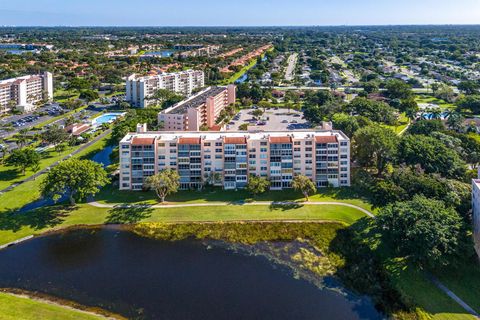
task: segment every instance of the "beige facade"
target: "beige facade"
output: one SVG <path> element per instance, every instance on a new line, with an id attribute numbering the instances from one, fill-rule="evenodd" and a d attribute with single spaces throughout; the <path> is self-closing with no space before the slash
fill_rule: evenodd
<path id="1" fill-rule="evenodd" d="M 334 186 L 332 187 L 350 186 L 350 140 L 340 131 L 329 130 L 325 131 L 254 132 L 147 132 L 145 126 L 139 126 L 138 133 L 131 133 L 124 137 L 120 143 L 120 190 L 141 190 L 146 177 L 153 175 L 164 169 L 170 168 L 179 171 L 181 189 L 196 189 L 215 179 L 213 184 L 228 189 L 244 188 L 248 181 L 248 177 L 252 175 L 262 176 L 269 179 L 272 190 L 290 189 L 293 177 L 300 174 L 307 176 L 319 187 Z"/>
<path id="2" fill-rule="evenodd" d="M 159 89 L 164 89 L 181 94 L 186 96 L 190 96 L 194 90 L 204 87 L 204 75 L 203 71 L 191 70 L 172 73 L 165 73 L 157 75 L 139 77 L 135 74 L 128 77 L 126 83 L 126 100 L 130 102 L 135 107 L 146 108 L 154 102 L 148 99 Z"/>
<path id="3" fill-rule="evenodd" d="M 162 111 L 158 114 L 158 121 L 164 131 L 199 131 L 202 127 L 209 128 L 214 127 L 221 112 L 229 105 L 235 103 L 236 95 L 236 89 L 234 85 L 230 85 L 226 87 L 210 87 L 183 101 L 169 108 Z"/>
<path id="4" fill-rule="evenodd" d="M 53 75 L 49 72 L 45 72 L 38 75 L 31 75 L 4 80 L 0 80 L 0 113 L 5 113 L 11 111 L 14 107 L 23 112 L 29 112 L 35 109 L 35 104 L 42 100 L 53 100 Z"/>

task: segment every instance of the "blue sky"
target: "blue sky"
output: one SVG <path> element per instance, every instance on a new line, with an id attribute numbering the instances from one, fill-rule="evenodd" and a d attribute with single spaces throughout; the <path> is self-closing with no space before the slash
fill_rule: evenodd
<path id="1" fill-rule="evenodd" d="M 110 0 L 31 0 L 5 1 L 1 0 L 0 5 L 0 25 L 74 25 L 165 26 L 220 26 L 293 25 L 339 25 L 428 24 L 480 24 L 480 0 L 233 0 Z"/>

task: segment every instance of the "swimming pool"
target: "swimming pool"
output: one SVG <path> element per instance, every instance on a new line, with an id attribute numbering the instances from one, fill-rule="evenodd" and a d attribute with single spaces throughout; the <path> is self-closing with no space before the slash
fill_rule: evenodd
<path id="1" fill-rule="evenodd" d="M 92 120 L 92 125 L 94 126 L 98 126 L 103 124 L 104 123 L 110 123 L 117 119 L 119 117 L 124 115 L 126 113 L 106 113 Z"/>

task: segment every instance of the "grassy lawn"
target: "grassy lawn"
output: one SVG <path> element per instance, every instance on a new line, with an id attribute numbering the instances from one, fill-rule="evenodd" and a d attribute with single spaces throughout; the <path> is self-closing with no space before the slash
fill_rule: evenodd
<path id="1" fill-rule="evenodd" d="M 54 93 L 54 100 L 57 102 L 64 102 L 71 99 L 75 99 L 79 98 L 79 93 L 78 93 L 74 90 L 56 89 Z"/>
<path id="2" fill-rule="evenodd" d="M 36 179 L 21 184 L 8 192 L 0 195 L 0 210 L 10 210 L 17 209 L 40 198 L 39 188 L 42 180 L 43 180 L 43 174 Z M 84 159 L 90 158 L 96 153 L 102 150 L 107 145 L 110 138 L 110 133 L 103 138 L 91 145 L 74 156 Z M 52 163 L 60 159 L 61 155 L 53 160 L 49 159 L 49 162 Z M 69 150 L 71 151 L 60 153 L 64 156 L 75 149 Z M 24 179 L 26 176 L 20 176 L 19 179 Z M 27 172 L 27 177 L 32 173 Z M 0 181 L 0 185 L 2 185 L 4 181 Z M 0 168 L 0 177 L 2 172 Z M 47 166 L 42 164 L 42 167 Z"/>
<path id="3" fill-rule="evenodd" d="M 462 263 L 456 271 L 445 270 L 444 272 L 438 272 L 437 278 L 478 313 L 480 313 L 480 266 L 478 262 L 471 261 L 466 263 Z"/>
<path id="4" fill-rule="evenodd" d="M 0 189 L 3 189 L 15 183 L 23 180 L 33 175 L 35 173 L 27 169 L 25 176 L 17 168 L 0 165 Z M 59 153 L 52 148 L 46 151 L 42 154 L 42 158 L 40 162 L 40 169 L 43 169 L 64 158 L 77 149 L 81 147 L 81 146 L 68 147 L 63 151 Z M 96 142 L 84 150 L 78 153 L 76 157 L 88 158 L 105 147 L 110 138 L 110 134 Z M 0 208 L 3 208 L 3 203 L 1 203 Z M 18 186 L 14 189 L 20 188 Z M 30 182 L 26 182 L 28 185 Z M 18 202 L 21 199 L 17 199 Z"/>
<path id="5" fill-rule="evenodd" d="M 1 319 L 6 320 L 84 320 L 104 319 L 104 317 L 94 315 L 47 303 L 4 293 L 0 293 L 0 311 Z"/>
<path id="6" fill-rule="evenodd" d="M 456 109 L 456 106 L 441 99 L 439 99 L 429 95 L 417 95 L 415 98 L 416 102 L 420 104 L 434 104 L 438 105 L 441 109 Z"/>
<path id="7" fill-rule="evenodd" d="M 354 208 L 334 205 L 321 205 L 317 206 L 309 205 L 298 205 L 272 206 L 266 205 L 252 206 L 232 205 L 226 206 L 170 208 L 99 208 L 86 204 L 80 204 L 72 209 L 66 209 L 60 206 L 48 207 L 16 215 L 15 211 L 4 211 L 0 216 L 0 244 L 4 244 L 33 234 L 37 235 L 49 230 L 77 225 L 95 225 L 109 223 L 131 224 L 141 222 L 168 222 L 213 221 L 217 222 L 247 220 L 251 221 L 272 220 L 304 220 L 335 221 L 350 224 L 365 216 L 364 213 Z"/>
<path id="8" fill-rule="evenodd" d="M 25 176 L 21 171 L 13 167 L 3 166 L 5 165 L 0 165 L 0 189 L 5 188 L 15 183 L 25 179 L 33 175 L 35 173 L 27 169 Z M 57 152 L 52 148 L 46 151 L 42 154 L 42 158 L 40 162 L 40 170 L 47 167 L 66 156 L 78 147 L 68 147 L 67 149 L 61 152 Z"/>
<path id="9" fill-rule="evenodd" d="M 423 273 L 404 266 L 400 261 L 389 261 L 387 268 L 394 285 L 406 299 L 413 305 L 417 306 L 430 315 L 436 320 L 447 320 L 451 319 L 466 320 L 474 320 L 475 318 L 469 314 L 459 305 L 430 282 Z M 457 284 L 463 284 L 459 282 Z"/>
<path id="10" fill-rule="evenodd" d="M 254 59 L 250 61 L 250 63 L 246 66 L 245 66 L 239 71 L 235 73 L 227 79 L 223 80 L 222 83 L 223 85 L 233 83 L 236 81 L 245 74 L 245 73 L 256 65 L 257 61 L 258 60 Z"/>
<path id="11" fill-rule="evenodd" d="M 392 130 L 397 134 L 399 134 L 410 124 L 410 120 L 408 118 L 405 113 L 402 113 L 399 118 L 399 123 L 397 126 L 389 125 L 385 125 L 383 126 L 389 128 Z"/>
<path id="12" fill-rule="evenodd" d="M 219 202 L 260 201 L 295 201 L 304 200 L 303 194 L 290 189 L 288 193 L 280 191 L 269 191 L 254 198 L 245 190 L 231 191 L 223 190 L 220 188 L 209 188 L 202 191 L 181 191 L 166 198 L 169 203 L 196 203 Z M 101 190 L 101 192 L 95 197 L 96 201 L 107 204 L 122 203 L 139 203 L 158 204 L 158 199 L 153 192 L 125 191 L 121 191 L 116 187 L 109 185 Z M 356 196 L 350 188 L 327 188 L 320 189 L 318 193 L 309 198 L 310 201 L 342 202 L 352 204 L 368 210 L 373 211 L 372 206 L 357 195 Z"/>

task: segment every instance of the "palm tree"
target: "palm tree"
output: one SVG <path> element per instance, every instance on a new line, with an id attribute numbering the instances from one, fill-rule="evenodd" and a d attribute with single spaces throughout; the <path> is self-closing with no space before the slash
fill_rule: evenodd
<path id="1" fill-rule="evenodd" d="M 0 141 L 0 151 L 2 154 L 1 159 L 3 163 L 3 161 L 8 151 L 8 148 L 4 141 L 2 141 L 4 140 Z"/>
<path id="2" fill-rule="evenodd" d="M 20 129 L 17 135 L 17 139 L 16 142 L 19 148 L 21 148 L 26 145 L 29 139 L 27 135 L 29 131 L 27 128 Z"/>
<path id="3" fill-rule="evenodd" d="M 453 112 L 448 116 L 447 123 L 450 128 L 458 132 L 462 130 L 463 126 L 464 118 L 461 114 L 457 112 Z"/>

